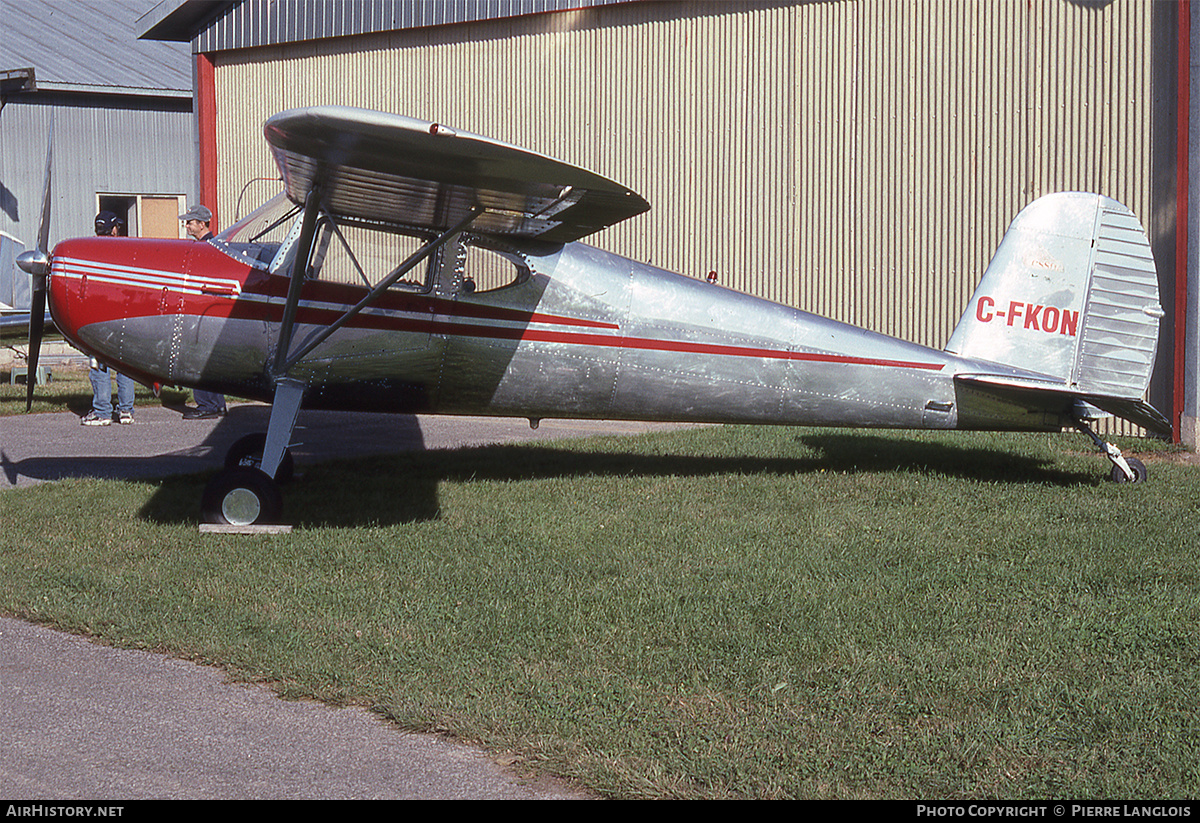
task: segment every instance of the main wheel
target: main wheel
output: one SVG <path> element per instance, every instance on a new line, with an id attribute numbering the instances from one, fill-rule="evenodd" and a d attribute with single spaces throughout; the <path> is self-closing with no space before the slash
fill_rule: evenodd
<path id="1" fill-rule="evenodd" d="M 201 518 L 203 523 L 242 526 L 276 524 L 282 512 L 282 496 L 275 481 L 257 468 L 237 467 L 223 471 L 214 477 L 206 487 L 202 497 Z"/>
<path id="2" fill-rule="evenodd" d="M 1121 483 L 1127 482 L 1138 483 L 1145 482 L 1148 477 L 1148 471 L 1143 462 L 1135 458 L 1130 457 L 1125 460 L 1134 473 L 1134 477 L 1130 480 L 1118 465 L 1113 464 L 1110 474 L 1110 480 L 1114 482 Z"/>
<path id="3" fill-rule="evenodd" d="M 261 468 L 263 453 L 265 449 L 266 433 L 255 433 L 242 437 L 231 446 L 226 455 L 224 464 L 227 469 L 242 467 Z M 294 460 L 290 450 L 285 449 L 283 457 L 275 474 L 275 481 L 282 485 L 290 482 L 294 473 Z"/>

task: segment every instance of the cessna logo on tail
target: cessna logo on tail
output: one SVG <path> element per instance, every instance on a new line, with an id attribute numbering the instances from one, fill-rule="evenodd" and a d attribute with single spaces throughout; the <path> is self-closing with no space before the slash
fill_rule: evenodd
<path id="1" fill-rule="evenodd" d="M 1010 326 L 1019 325 L 1022 329 L 1076 337 L 1079 317 L 1078 311 L 1015 301 L 1010 301 L 1006 310 L 996 311 L 994 298 L 983 296 L 977 301 L 976 318 L 981 322 L 986 323 L 1002 319 Z"/>

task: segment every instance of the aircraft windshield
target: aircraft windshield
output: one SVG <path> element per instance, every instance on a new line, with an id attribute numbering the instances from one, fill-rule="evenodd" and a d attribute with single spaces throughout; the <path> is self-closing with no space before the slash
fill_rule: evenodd
<path id="1" fill-rule="evenodd" d="M 362 285 L 370 289 L 397 271 L 398 267 L 421 248 L 428 237 L 380 225 L 363 225 L 352 222 L 340 222 L 327 215 L 322 215 L 317 225 L 309 276 L 327 282 Z M 420 263 L 403 277 L 392 284 L 389 288 L 407 291 L 427 291 L 431 286 L 430 278 L 437 268 L 438 253 Z"/>
<path id="2" fill-rule="evenodd" d="M 281 242 L 290 228 L 291 217 L 300 213 L 301 207 L 289 200 L 285 194 L 281 193 L 223 231 L 216 235 L 216 239 L 234 243 Z"/>
<path id="3" fill-rule="evenodd" d="M 267 268 L 275 257 L 301 209 L 287 198 L 285 194 L 279 194 L 260 207 L 215 236 L 210 242 L 230 255 L 257 268 Z"/>

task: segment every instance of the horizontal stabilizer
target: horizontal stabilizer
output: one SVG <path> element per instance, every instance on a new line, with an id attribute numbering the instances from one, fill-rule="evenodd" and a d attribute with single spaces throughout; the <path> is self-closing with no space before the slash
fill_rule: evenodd
<path id="1" fill-rule="evenodd" d="M 408 117 L 346 107 L 324 106 L 284 111 L 268 119 L 263 129 L 291 200 L 302 204 L 314 183 L 320 186 L 323 206 L 335 215 L 444 231 L 462 221 L 476 205 L 487 209 L 472 225 L 472 232 L 564 242 L 573 241 L 648 210 L 648 202 L 629 189 L 589 171 L 509 144 Z"/>
<path id="2" fill-rule="evenodd" d="M 1153 433 L 1167 437 L 1172 436 L 1172 426 L 1164 415 L 1144 400 L 1136 399 L 1125 399 L 1091 395 L 1085 395 L 1082 399 L 1101 409 L 1124 419 Z"/>
<path id="3" fill-rule="evenodd" d="M 1170 436 L 1173 430 L 1166 417 L 1143 399 L 1082 392 L 1054 381 L 998 375 L 978 374 L 962 374 L 955 377 L 956 383 L 982 390 L 993 396 L 1005 397 L 1013 406 L 1022 407 L 1037 415 L 1069 418 L 1076 400 L 1082 400 L 1108 413 L 1122 418 L 1153 433 Z M 960 408 L 960 416 L 970 413 L 970 408 Z"/>

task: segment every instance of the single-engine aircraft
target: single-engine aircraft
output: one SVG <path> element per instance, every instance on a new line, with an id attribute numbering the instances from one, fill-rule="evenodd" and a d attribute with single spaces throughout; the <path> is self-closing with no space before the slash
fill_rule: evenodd
<path id="1" fill-rule="evenodd" d="M 648 210 L 647 201 L 612 180 L 518 147 L 409 117 L 341 107 L 311 107 L 280 112 L 265 122 L 265 135 L 283 180 L 283 194 L 207 242 L 89 237 L 62 241 L 47 255 L 44 239 L 22 258 L 60 331 L 79 348 L 143 382 L 201 388 L 272 403 L 267 433 L 240 440 L 202 496 L 203 521 L 246 525 L 275 522 L 281 513 L 281 479 L 289 470 L 289 445 L 300 407 L 523 417 L 533 424 L 546 417 L 858 427 L 1054 431 L 1076 426 L 1111 458 L 1113 480 L 1141 482 L 1146 468 L 1097 436 L 1089 422 L 1110 413 L 1154 432 L 1170 433 L 1169 422 L 1143 399 L 1154 361 L 1161 310 L 1152 253 L 1137 217 L 1111 198 L 1085 193 L 1054 193 L 1029 204 L 1011 224 L 944 351 L 925 348 L 644 264 L 578 243 L 582 237 Z"/>

